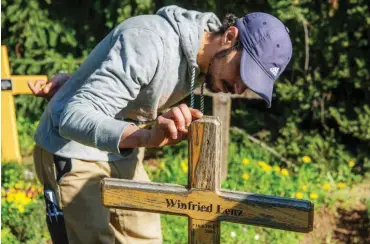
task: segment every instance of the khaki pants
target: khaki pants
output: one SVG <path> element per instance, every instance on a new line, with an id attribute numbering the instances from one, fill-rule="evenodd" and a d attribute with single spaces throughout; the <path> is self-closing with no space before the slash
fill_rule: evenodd
<path id="1" fill-rule="evenodd" d="M 63 175 L 57 183 L 57 178 L 53 155 L 36 145 L 34 151 L 34 161 L 37 174 L 41 182 L 54 190 L 56 194 L 57 200 L 63 211 L 68 240 L 69 244 L 80 243 L 88 244 L 91 243 L 123 243 L 127 244 L 134 243 L 144 244 L 151 243 L 162 243 L 162 238 L 159 214 L 141 212 L 116 209 L 108 209 L 101 204 L 100 181 L 105 177 L 139 180 L 146 181 L 150 181 L 142 163 L 145 148 L 135 149 L 132 154 L 124 159 L 112 162 L 86 161 L 71 159 L 71 170 Z"/>

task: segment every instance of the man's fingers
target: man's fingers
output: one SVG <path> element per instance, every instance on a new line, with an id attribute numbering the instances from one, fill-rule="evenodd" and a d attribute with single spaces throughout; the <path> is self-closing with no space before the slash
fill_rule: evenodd
<path id="1" fill-rule="evenodd" d="M 198 110 L 199 109 L 189 108 L 193 118 L 195 119 L 199 119 L 203 117 L 203 113 L 202 113 Z"/>
<path id="2" fill-rule="evenodd" d="M 39 80 L 34 83 L 36 84 L 32 84 L 32 82 L 28 81 L 27 83 L 33 94 L 37 96 L 41 96 L 45 94 L 44 93 L 41 89 L 41 86 L 47 82 L 43 80 Z"/>
<path id="3" fill-rule="evenodd" d="M 44 80 L 37 80 L 34 85 L 35 90 L 40 91 L 42 86 L 46 84 L 48 82 Z"/>
<path id="4" fill-rule="evenodd" d="M 45 94 L 49 93 L 50 91 L 53 87 L 53 83 L 52 82 L 48 82 L 50 83 L 46 84 L 44 88 L 42 89 Z"/>
<path id="5" fill-rule="evenodd" d="M 185 104 L 181 104 L 178 106 L 182 113 L 184 117 L 185 121 L 185 126 L 188 127 L 189 127 L 192 121 L 192 115 L 190 111 L 188 106 Z"/>
<path id="6" fill-rule="evenodd" d="M 158 121 L 159 128 L 160 128 L 166 132 L 168 132 L 173 140 L 178 138 L 178 132 L 174 121 L 170 119 L 168 119 L 162 116 L 160 116 L 157 121 Z"/>
<path id="7" fill-rule="evenodd" d="M 39 80 L 34 83 L 34 84 L 31 82 L 27 82 L 29 87 L 34 95 L 40 97 L 47 98 L 45 99 L 50 99 L 59 89 L 67 80 L 71 78 L 71 76 L 70 75 L 62 74 L 55 74 L 51 79 L 47 81 L 43 80 Z"/>
<path id="8" fill-rule="evenodd" d="M 176 121 L 177 127 L 180 131 L 185 131 L 185 119 L 183 114 L 180 108 L 179 107 L 175 107 L 171 109 L 172 115 L 171 117 Z"/>
<path id="9" fill-rule="evenodd" d="M 37 94 L 36 93 L 34 86 L 31 81 L 28 81 L 27 83 L 29 88 L 30 88 L 33 94 Z"/>
<path id="10" fill-rule="evenodd" d="M 168 131 L 172 139 L 178 139 L 181 131 L 180 139 L 184 136 L 181 134 L 187 134 L 188 132 L 187 127 L 189 127 L 192 121 L 203 117 L 203 115 L 198 109 L 189 108 L 186 104 L 182 104 L 177 107 L 174 107 L 169 111 L 164 114 L 157 119 L 160 124 L 160 128 Z"/>

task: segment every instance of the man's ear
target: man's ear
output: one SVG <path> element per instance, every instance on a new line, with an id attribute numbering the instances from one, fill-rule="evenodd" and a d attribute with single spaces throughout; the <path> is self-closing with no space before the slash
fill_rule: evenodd
<path id="1" fill-rule="evenodd" d="M 222 42 L 222 44 L 227 46 L 231 47 L 235 44 L 238 39 L 238 31 L 237 27 L 233 26 L 232 26 L 228 28 L 223 35 Z"/>

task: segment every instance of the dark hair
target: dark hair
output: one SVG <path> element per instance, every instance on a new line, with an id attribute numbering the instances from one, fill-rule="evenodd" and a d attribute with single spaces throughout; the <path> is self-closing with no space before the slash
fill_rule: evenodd
<path id="1" fill-rule="evenodd" d="M 238 18 L 238 17 L 231 13 L 227 13 L 222 21 L 222 24 L 219 30 L 213 33 L 216 35 L 221 35 L 225 33 L 227 29 L 231 27 L 231 26 L 235 26 L 236 28 L 236 22 Z M 242 46 L 239 40 L 239 38 L 236 43 L 231 49 L 235 49 L 240 50 L 242 49 Z M 230 49 L 229 51 L 231 51 Z"/>
<path id="2" fill-rule="evenodd" d="M 236 26 L 236 21 L 238 18 L 238 17 L 231 13 L 227 13 L 229 14 L 226 14 L 222 22 L 222 25 L 220 29 L 217 33 L 217 34 L 221 34 L 225 33 L 225 32 L 228 28 L 232 26 Z"/>
<path id="3" fill-rule="evenodd" d="M 227 13 L 229 14 L 226 14 L 222 22 L 222 25 L 218 31 L 214 32 L 214 35 L 221 35 L 225 33 L 227 29 L 231 27 L 232 26 L 236 26 L 236 22 L 238 18 L 238 17 L 231 13 Z M 226 56 L 233 50 L 235 49 L 237 50 L 241 50 L 242 48 L 242 46 L 239 40 L 240 39 L 238 39 L 234 46 L 225 50 L 222 51 L 216 54 L 214 58 L 218 58 Z"/>

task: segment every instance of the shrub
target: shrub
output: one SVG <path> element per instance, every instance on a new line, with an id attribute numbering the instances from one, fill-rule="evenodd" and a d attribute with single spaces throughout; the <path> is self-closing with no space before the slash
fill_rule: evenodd
<path id="1" fill-rule="evenodd" d="M 42 191 L 42 188 L 33 177 L 33 173 L 29 170 L 29 166 L 26 167 L 22 164 L 2 162 L 2 184 L 1 193 L 2 197 L 1 204 L 2 226 L 2 243 L 45 243 L 50 239 L 45 220 L 45 209 Z"/>

